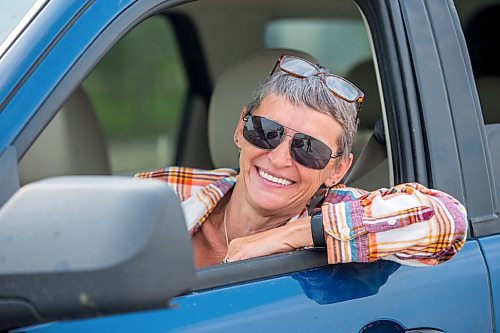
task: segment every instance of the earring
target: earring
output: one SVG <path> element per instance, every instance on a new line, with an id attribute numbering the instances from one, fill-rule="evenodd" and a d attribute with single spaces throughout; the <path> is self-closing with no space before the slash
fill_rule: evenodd
<path id="1" fill-rule="evenodd" d="M 331 182 L 325 183 L 324 185 L 329 189 L 335 185 L 337 184 L 337 180 L 336 179 Z"/>

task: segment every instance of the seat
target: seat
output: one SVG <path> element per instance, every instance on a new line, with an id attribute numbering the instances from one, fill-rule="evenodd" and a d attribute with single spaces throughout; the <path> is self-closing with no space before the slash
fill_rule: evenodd
<path id="1" fill-rule="evenodd" d="M 390 184 L 389 173 L 389 168 L 386 149 L 384 128 L 382 120 L 382 110 L 380 102 L 378 86 L 374 66 L 372 58 L 355 65 L 346 76 L 346 78 L 356 84 L 365 94 L 365 98 L 360 115 L 360 124 L 356 140 L 353 146 L 353 152 L 355 159 L 350 171 L 344 181 L 347 185 L 370 190 L 386 187 Z"/>
<path id="2" fill-rule="evenodd" d="M 247 103 L 262 80 L 268 76 L 280 54 L 286 54 L 295 55 L 307 59 L 314 63 L 318 62 L 311 56 L 299 51 L 287 49 L 267 49 L 252 53 L 248 57 L 224 70 L 217 81 L 212 96 L 209 107 L 208 131 L 210 152 L 213 164 L 216 168 L 225 167 L 238 167 L 238 152 L 233 140 L 233 134 L 242 109 Z"/>
<path id="3" fill-rule="evenodd" d="M 110 173 L 106 142 L 89 98 L 82 88 L 78 88 L 71 96 L 66 103 L 43 131 L 26 153 L 19 164 L 19 172 L 21 185 L 48 177 L 68 175 L 106 175 Z"/>

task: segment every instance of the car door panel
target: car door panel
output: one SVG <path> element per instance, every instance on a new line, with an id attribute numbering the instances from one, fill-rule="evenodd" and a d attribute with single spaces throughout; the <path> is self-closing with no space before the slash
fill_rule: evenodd
<path id="1" fill-rule="evenodd" d="M 429 327 L 449 332 L 487 332 L 492 330 L 488 280 L 480 249 L 476 241 L 468 241 L 461 252 L 450 262 L 434 267 L 411 267 L 385 261 L 368 264 L 333 265 L 283 276 L 196 292 L 175 299 L 169 309 L 97 319 L 51 324 L 27 330 L 31 332 L 103 331 L 112 332 L 133 332 L 137 331 L 160 332 L 224 332 L 305 332 L 310 331 L 357 332 L 368 323 L 383 319 L 390 319 L 401 324 L 408 329 L 420 327 Z M 463 304 L 475 304 L 465 308 Z"/>
<path id="2" fill-rule="evenodd" d="M 498 330 L 500 321 L 500 252 L 500 235 L 493 235 L 495 236 L 484 237 L 479 239 L 479 243 L 484 254 L 485 259 L 488 269 L 491 285 L 491 292 L 493 312 L 494 314 L 495 331 Z"/>

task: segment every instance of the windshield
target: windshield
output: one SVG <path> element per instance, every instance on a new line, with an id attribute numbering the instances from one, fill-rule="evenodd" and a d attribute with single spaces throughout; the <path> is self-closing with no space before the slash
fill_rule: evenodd
<path id="1" fill-rule="evenodd" d="M 4 43 L 15 28 L 34 5 L 38 0 L 0 0 L 0 46 Z"/>

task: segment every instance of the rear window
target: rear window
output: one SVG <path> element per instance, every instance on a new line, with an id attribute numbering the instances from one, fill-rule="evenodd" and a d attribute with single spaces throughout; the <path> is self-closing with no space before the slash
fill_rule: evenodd
<path id="1" fill-rule="evenodd" d="M 304 51 L 315 56 L 321 64 L 329 68 L 336 74 L 343 76 L 347 74 L 352 67 L 372 57 L 367 32 L 364 23 L 361 19 L 278 19 L 269 22 L 266 27 L 265 34 L 265 43 L 267 48 L 290 48 Z M 316 38 L 311 38 L 311 36 L 316 36 Z"/>

